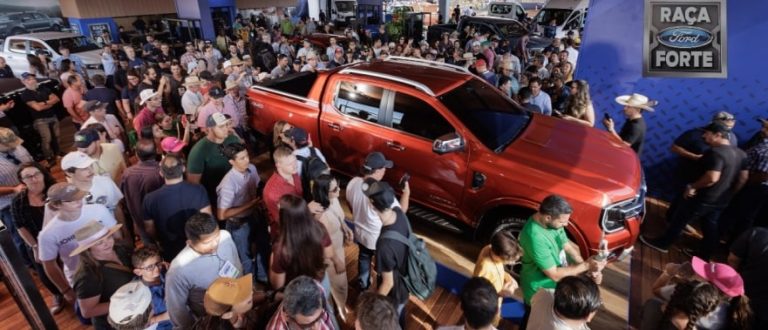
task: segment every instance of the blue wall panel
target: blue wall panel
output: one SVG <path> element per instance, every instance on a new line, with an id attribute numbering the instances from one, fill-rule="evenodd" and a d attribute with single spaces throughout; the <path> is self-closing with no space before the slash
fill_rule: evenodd
<path id="1" fill-rule="evenodd" d="M 578 62 L 576 76 L 589 82 L 598 119 L 606 112 L 611 114 L 619 127 L 623 124 L 622 107 L 614 102 L 615 96 L 637 92 L 660 101 L 655 113 L 644 114 L 648 127 L 645 146 L 641 160 L 645 169 L 651 195 L 668 198 L 679 192 L 673 182 L 677 182 L 676 157 L 669 150 L 674 139 L 685 130 L 708 123 L 714 113 L 723 110 L 734 113 L 738 121 L 734 130 L 742 143 L 759 130 L 759 123 L 753 118 L 768 116 L 768 67 L 765 63 L 768 53 L 761 36 L 768 36 L 768 22 L 764 15 L 768 10 L 768 1 L 756 0 L 727 1 L 728 79 L 682 78 L 642 78 L 644 11 L 644 0 L 592 0 Z"/>

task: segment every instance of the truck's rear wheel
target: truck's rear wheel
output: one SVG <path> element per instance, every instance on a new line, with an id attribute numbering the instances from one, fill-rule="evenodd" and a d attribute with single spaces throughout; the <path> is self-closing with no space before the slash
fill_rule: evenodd
<path id="1" fill-rule="evenodd" d="M 526 208 L 505 208 L 492 211 L 493 212 L 487 215 L 488 219 L 483 224 L 484 228 L 479 231 L 476 239 L 484 243 L 490 243 L 491 237 L 498 232 L 503 231 L 511 231 L 514 237 L 518 237 L 528 219 L 536 211 Z M 514 278 L 519 279 L 519 275 L 521 270 L 521 265 L 518 263 L 511 267 L 505 267 L 507 272 L 509 272 Z"/>

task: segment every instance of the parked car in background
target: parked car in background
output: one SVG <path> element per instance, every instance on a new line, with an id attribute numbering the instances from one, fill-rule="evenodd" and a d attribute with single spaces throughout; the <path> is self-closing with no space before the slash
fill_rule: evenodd
<path id="1" fill-rule="evenodd" d="M 56 17 L 49 17 L 48 15 L 38 12 L 30 11 L 32 12 L 22 12 L 0 13 L 0 38 L 24 33 L 44 31 L 60 31 L 64 28 L 63 19 Z"/>
<path id="2" fill-rule="evenodd" d="M 82 59 L 90 75 L 97 73 L 103 74 L 103 67 L 101 63 L 100 48 L 94 44 L 84 36 L 67 32 L 41 32 L 10 36 L 5 38 L 0 51 L 0 55 L 4 57 L 14 73 L 19 74 L 23 72 L 28 71 L 29 65 L 27 58 L 27 54 L 35 54 L 37 50 L 42 50 L 48 53 L 54 59 L 60 56 L 58 51 L 60 45 L 65 44 L 69 46 L 71 54 L 75 54 Z"/>
<path id="3" fill-rule="evenodd" d="M 527 16 L 526 10 L 523 7 L 518 1 L 504 2 L 500 2 L 494 1 L 489 3 L 488 10 L 488 16 L 507 18 L 514 19 L 519 21 L 523 21 Z"/>
<path id="4" fill-rule="evenodd" d="M 320 148 L 333 169 L 346 176 L 359 175 L 361 161 L 372 151 L 379 151 L 394 162 L 395 167 L 387 171 L 384 179 L 394 186 L 405 173 L 410 174 L 411 200 L 409 214 L 457 232 L 472 233 L 478 241 L 487 241 L 496 230 L 520 231 L 529 216 L 537 210 L 541 201 L 550 194 L 561 194 L 574 206 L 574 212 L 567 230 L 585 256 L 595 254 L 603 236 L 607 241 L 612 258 L 628 254 L 636 240 L 644 214 L 645 185 L 639 160 L 633 151 L 605 132 L 556 118 L 528 112 L 493 86 L 461 67 L 430 61 L 392 56 L 385 60 L 352 64 L 319 73 L 303 72 L 251 87 L 248 93 L 251 127 L 268 137 L 276 121 L 283 120 L 308 130 L 315 146 Z"/>
<path id="5" fill-rule="evenodd" d="M 431 44 L 440 39 L 441 35 L 445 32 L 450 33 L 454 31 L 463 31 L 466 26 L 473 26 L 477 32 L 484 33 L 490 33 L 490 35 L 496 35 L 503 39 L 510 40 L 510 45 L 516 45 L 522 36 L 529 34 L 528 50 L 533 51 L 541 50 L 550 45 L 552 40 L 541 36 L 530 35 L 529 31 L 524 24 L 516 20 L 506 18 L 483 16 L 463 16 L 457 24 L 438 24 L 429 27 L 427 34 L 427 41 Z"/>
<path id="6" fill-rule="evenodd" d="M 331 0 L 331 19 L 333 23 L 337 26 L 346 26 L 350 24 L 350 20 L 355 18 L 356 14 L 357 0 Z"/>

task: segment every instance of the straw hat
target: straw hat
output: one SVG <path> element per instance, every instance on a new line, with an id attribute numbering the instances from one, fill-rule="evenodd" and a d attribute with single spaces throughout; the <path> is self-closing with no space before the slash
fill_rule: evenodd
<path id="1" fill-rule="evenodd" d="M 622 105 L 632 107 L 639 108 L 644 110 L 653 112 L 655 110 L 651 107 L 654 106 L 659 102 L 649 100 L 649 98 L 641 94 L 634 93 L 630 95 L 623 95 L 615 98 L 616 102 Z"/>
<path id="2" fill-rule="evenodd" d="M 225 84 L 225 90 L 229 90 L 231 89 L 238 88 L 240 87 L 238 83 L 232 80 L 227 80 Z"/>
<path id="3" fill-rule="evenodd" d="M 186 77 L 184 82 L 184 86 L 187 87 L 195 85 L 199 85 L 203 83 L 202 82 L 197 76 L 190 76 Z"/>
<path id="4" fill-rule="evenodd" d="M 0 143 L 10 149 L 16 148 L 18 146 L 23 143 L 23 140 L 16 135 L 10 128 L 0 127 Z"/>
<path id="5" fill-rule="evenodd" d="M 72 257 L 79 254 L 93 246 L 105 238 L 117 232 L 122 226 L 122 224 L 118 224 L 109 228 L 106 227 L 97 220 L 93 220 L 75 232 L 75 239 L 77 243 L 77 248 L 70 253 L 70 257 Z"/>

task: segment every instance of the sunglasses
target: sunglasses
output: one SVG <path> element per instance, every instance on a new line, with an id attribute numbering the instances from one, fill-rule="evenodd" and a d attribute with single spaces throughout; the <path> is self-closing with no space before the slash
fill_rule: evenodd
<path id="1" fill-rule="evenodd" d="M 319 322 L 326 314 L 325 310 L 323 310 L 318 316 L 315 320 L 305 324 L 301 324 L 292 317 L 290 315 L 289 318 L 292 322 L 290 329 L 297 330 L 311 330 L 317 322 Z"/>

